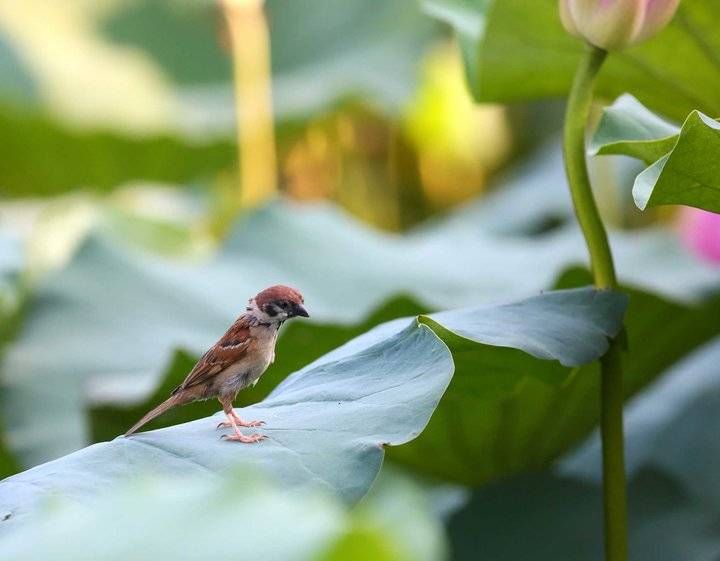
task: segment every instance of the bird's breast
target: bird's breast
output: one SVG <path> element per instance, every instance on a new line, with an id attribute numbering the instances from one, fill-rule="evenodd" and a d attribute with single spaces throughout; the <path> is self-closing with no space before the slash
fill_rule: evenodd
<path id="1" fill-rule="evenodd" d="M 251 329 L 251 335 L 255 341 L 243 359 L 232 365 L 223 372 L 222 393 L 235 393 L 255 383 L 266 370 L 273 360 L 274 356 L 275 344 L 277 337 L 277 329 L 259 326 Z"/>
<path id="2" fill-rule="evenodd" d="M 256 350 L 258 357 L 263 364 L 263 371 L 273 361 L 278 330 L 273 326 L 258 326 L 251 329 L 251 334 L 254 338 L 256 342 Z"/>

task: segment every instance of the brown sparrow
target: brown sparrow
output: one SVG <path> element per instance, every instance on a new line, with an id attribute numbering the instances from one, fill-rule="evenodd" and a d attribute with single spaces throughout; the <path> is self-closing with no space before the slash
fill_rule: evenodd
<path id="1" fill-rule="evenodd" d="M 245 313 L 241 315 L 213 347 L 206 352 L 188 375 L 182 384 L 174 390 L 169 398 L 148 413 L 126 432 L 125 436 L 131 435 L 148 422 L 175 406 L 216 397 L 222 405 L 228 421 L 217 426 L 233 427 L 234 433 L 226 439 L 246 443 L 254 443 L 266 438 L 262 435 L 244 436 L 238 427 L 255 427 L 263 425 L 263 421 L 244 421 L 234 411 L 232 403 L 239 391 L 255 383 L 274 360 L 278 330 L 284 321 L 297 316 L 310 317 L 303 305 L 303 297 L 297 290 L 283 285 L 276 285 L 265 289 L 251 299 Z"/>

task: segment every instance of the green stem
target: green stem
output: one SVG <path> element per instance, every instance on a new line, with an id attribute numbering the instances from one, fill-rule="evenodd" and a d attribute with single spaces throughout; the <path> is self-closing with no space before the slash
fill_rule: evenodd
<path id="1" fill-rule="evenodd" d="M 627 530 L 627 505 L 624 452 L 623 413 L 624 394 L 623 389 L 623 376 L 620 343 L 613 341 L 608 351 L 601 359 L 601 424 L 603 471 L 603 487 L 605 534 L 605 556 L 607 561 L 626 561 L 628 557 Z"/>
<path id="2" fill-rule="evenodd" d="M 600 288 L 615 288 L 617 284 L 612 257 L 605 229 L 599 214 L 592 191 L 587 168 L 586 159 L 585 134 L 593 97 L 593 90 L 595 79 L 607 55 L 606 51 L 595 47 L 588 47 L 577 70 L 568 101 L 565 118 L 564 139 L 565 166 L 576 214 L 588 246 L 595 283 Z"/>
<path id="3" fill-rule="evenodd" d="M 602 289 L 616 289 L 617 284 L 612 255 L 604 225 L 600 217 L 592 191 L 587 168 L 585 140 L 585 134 L 593 97 L 593 90 L 596 77 L 607 55 L 604 50 L 589 45 L 577 70 L 567 105 L 564 133 L 564 154 L 566 171 L 576 215 L 588 246 L 595 285 Z M 623 414 L 623 379 L 621 359 L 621 349 L 617 341 L 612 341 L 609 350 L 601 360 L 601 426 L 603 457 L 603 475 L 605 534 L 605 557 L 607 561 L 627 561 L 627 509 L 624 458 Z"/>

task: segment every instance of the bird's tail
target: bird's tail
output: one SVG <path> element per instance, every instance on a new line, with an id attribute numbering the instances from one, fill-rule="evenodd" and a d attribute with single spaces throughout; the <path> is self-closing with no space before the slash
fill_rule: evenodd
<path id="1" fill-rule="evenodd" d="M 144 425 L 173 407 L 185 403 L 179 395 L 172 395 L 172 396 L 147 413 L 134 425 L 124 434 L 128 436 L 134 433 Z"/>

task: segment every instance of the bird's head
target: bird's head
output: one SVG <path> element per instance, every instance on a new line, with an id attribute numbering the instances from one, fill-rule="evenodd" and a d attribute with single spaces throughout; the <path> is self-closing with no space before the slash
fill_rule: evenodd
<path id="1" fill-rule="evenodd" d="M 262 323 L 279 323 L 291 318 L 299 316 L 304 317 L 310 317 L 303 304 L 304 300 L 300 292 L 293 288 L 282 285 L 276 285 L 265 289 L 252 298 L 249 303 L 248 310 Z"/>

